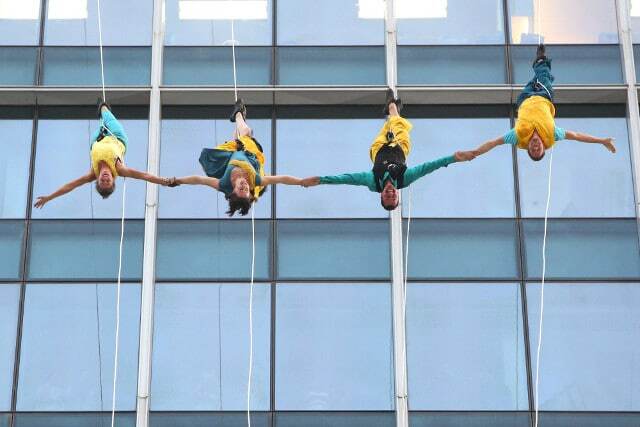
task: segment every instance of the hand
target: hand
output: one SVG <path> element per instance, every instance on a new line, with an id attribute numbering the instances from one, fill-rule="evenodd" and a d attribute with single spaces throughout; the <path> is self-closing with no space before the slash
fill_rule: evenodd
<path id="1" fill-rule="evenodd" d="M 309 187 L 319 185 L 320 181 L 319 177 L 310 177 L 302 179 L 300 185 L 304 187 Z"/>
<path id="2" fill-rule="evenodd" d="M 34 204 L 34 207 L 37 208 L 42 208 L 50 199 L 46 196 L 39 196 Z"/>
<path id="3" fill-rule="evenodd" d="M 177 178 L 176 177 L 172 177 L 170 178 L 165 178 L 163 179 L 167 182 L 166 183 L 162 185 L 164 185 L 172 188 L 180 185 Z"/>
<path id="4" fill-rule="evenodd" d="M 612 138 L 606 138 L 602 143 L 603 146 L 612 153 L 616 153 L 616 149 L 614 143 L 615 140 Z"/>
<path id="5" fill-rule="evenodd" d="M 473 151 L 459 151 L 454 154 L 454 158 L 459 162 L 465 161 L 469 161 L 475 159 L 476 155 Z"/>

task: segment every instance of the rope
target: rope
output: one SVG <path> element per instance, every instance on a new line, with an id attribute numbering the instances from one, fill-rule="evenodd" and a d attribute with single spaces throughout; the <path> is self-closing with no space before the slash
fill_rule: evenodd
<path id="1" fill-rule="evenodd" d="M 253 294 L 254 284 L 255 262 L 255 226 L 254 209 L 251 209 L 252 244 L 251 278 L 250 284 L 249 307 L 249 336 L 250 340 L 249 347 L 249 367 L 247 389 L 247 419 L 248 427 L 251 427 L 250 403 L 253 367 Z"/>
<path id="2" fill-rule="evenodd" d="M 234 26 L 234 21 L 232 18 L 231 23 L 231 37 L 232 55 L 233 73 L 234 93 L 235 101 L 239 100 L 238 99 L 237 80 L 236 62 L 235 45 L 236 44 Z"/>
<path id="3" fill-rule="evenodd" d="M 538 45 L 542 45 L 542 39 L 541 20 L 541 2 L 542 1 L 538 0 L 537 5 L 538 3 L 537 14 L 537 23 L 538 41 Z"/>
<path id="4" fill-rule="evenodd" d="M 97 14 L 98 19 L 99 41 L 99 47 L 100 57 L 101 71 L 102 93 L 103 102 L 106 102 L 105 80 L 104 73 L 103 45 L 102 38 L 101 14 L 100 0 L 97 0 L 98 13 Z"/>
<path id="5" fill-rule="evenodd" d="M 544 296 L 544 291 L 546 268 L 546 251 L 547 229 L 551 193 L 552 173 L 553 150 L 551 152 L 549 166 L 548 188 L 544 224 L 544 228 L 542 252 L 542 277 L 541 284 L 540 305 L 539 328 L 537 351 L 536 364 L 535 393 L 535 427 L 538 427 L 539 415 L 539 401 L 538 397 L 539 393 L 539 376 L 540 358 L 542 342 L 543 326 Z"/>
<path id="6" fill-rule="evenodd" d="M 402 309 L 403 317 L 405 325 L 405 337 L 406 335 L 406 305 L 407 301 L 408 281 L 409 242 L 410 234 L 410 230 L 412 210 L 412 190 L 409 186 L 409 197 L 407 221 L 406 243 L 405 246 L 405 268 L 403 286 L 403 296 Z M 403 347 L 403 351 L 405 363 L 407 363 L 406 359 L 407 357 L 407 348 L 406 343 Z"/>

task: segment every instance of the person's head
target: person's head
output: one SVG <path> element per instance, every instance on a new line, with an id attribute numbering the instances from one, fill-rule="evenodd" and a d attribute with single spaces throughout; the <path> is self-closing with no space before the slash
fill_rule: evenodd
<path id="1" fill-rule="evenodd" d="M 387 181 L 384 186 L 381 192 L 381 204 L 383 208 L 389 211 L 396 209 L 399 203 L 399 194 L 397 189 L 392 185 L 391 181 Z"/>
<path id="2" fill-rule="evenodd" d="M 240 197 L 235 194 L 235 192 L 225 195 L 226 201 L 227 199 L 229 206 L 229 210 L 225 212 L 230 217 L 234 215 L 237 210 L 240 215 L 244 216 L 248 214 L 250 208 L 253 201 L 254 201 L 252 197 Z"/>
<path id="3" fill-rule="evenodd" d="M 232 194 L 234 194 L 238 198 L 249 199 L 251 196 L 251 188 L 248 179 L 244 176 L 240 176 L 234 180 L 232 184 L 233 186 L 233 190 Z"/>
<path id="4" fill-rule="evenodd" d="M 99 174 L 96 178 L 96 190 L 102 197 L 104 199 L 108 198 L 115 190 L 115 179 L 112 172 L 108 166 L 104 165 L 100 169 Z"/>
<path id="5" fill-rule="evenodd" d="M 531 159 L 535 161 L 540 161 L 544 157 L 545 151 L 545 147 L 542 139 L 536 130 L 534 131 L 529 141 L 528 148 L 528 153 Z"/>

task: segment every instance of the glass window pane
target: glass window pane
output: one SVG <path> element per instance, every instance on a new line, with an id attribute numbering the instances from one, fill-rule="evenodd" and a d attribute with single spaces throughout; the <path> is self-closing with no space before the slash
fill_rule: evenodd
<path id="1" fill-rule="evenodd" d="M 235 126 L 228 120 L 163 119 L 162 123 L 161 138 L 160 172 L 164 176 L 178 176 L 205 175 L 198 160 L 202 148 L 211 148 L 232 138 Z M 228 203 L 222 193 L 205 186 L 183 185 L 176 189 L 160 187 L 159 218 L 201 218 L 222 219 L 227 218 Z M 249 117 L 248 122 L 252 129 L 255 137 L 262 146 L 266 157 L 265 174 L 271 174 L 271 120 L 253 119 Z M 270 218 L 271 212 L 270 195 L 274 188 L 268 188 L 267 192 L 255 205 L 255 218 Z M 238 213 L 232 218 L 239 218 Z"/>
<path id="2" fill-rule="evenodd" d="M 400 85 L 412 85 L 435 84 L 441 85 L 464 84 L 506 84 L 505 52 L 503 46 L 401 46 L 398 49 L 398 77 Z"/>
<path id="3" fill-rule="evenodd" d="M 407 340 L 410 406 L 412 410 L 528 410 L 528 398 L 520 291 L 519 284 L 409 284 L 407 300 Z"/>
<path id="4" fill-rule="evenodd" d="M 42 412 L 40 413 L 16 413 L 14 423 L 14 427 L 74 427 L 101 426 L 106 426 L 111 424 L 111 413 L 61 413 L 57 412 L 51 413 Z M 135 427 L 136 423 L 136 413 L 125 413 L 117 412 L 115 418 L 115 424 L 119 427 Z"/>
<path id="5" fill-rule="evenodd" d="M 550 220 L 548 224 L 546 256 L 546 278 L 570 279 L 577 278 L 593 279 L 604 278 L 635 279 L 640 277 L 640 265 L 637 224 L 635 219 L 623 220 Z M 523 224 L 528 278 L 534 279 L 541 278 L 542 268 L 541 256 L 544 226 L 544 220 L 525 220 Z"/>
<path id="6" fill-rule="evenodd" d="M 0 67 L 0 84 L 4 86 L 30 86 L 35 84 L 36 63 L 38 54 L 37 48 L 25 47 L 0 47 L 0 63 L 2 63 L 2 67 Z"/>
<path id="7" fill-rule="evenodd" d="M 0 284 L 0 411 L 9 411 L 11 406 L 11 395 L 13 383 L 13 373 L 14 365 L 16 336 L 18 317 L 18 310 L 20 290 L 20 285 Z"/>
<path id="8" fill-rule="evenodd" d="M 99 125 L 98 120 L 39 120 L 34 179 L 34 197 L 50 194 L 65 183 L 81 176 L 90 169 L 90 141 L 92 133 Z M 33 209 L 33 218 L 122 218 L 122 195 L 123 179 L 117 179 L 117 190 L 107 199 L 102 199 L 95 189 L 95 183 L 86 184 L 72 192 L 50 202 L 42 209 Z M 128 167 L 146 171 L 147 163 L 148 120 L 122 120 L 121 122 L 129 138 L 125 162 Z M 146 182 L 129 178 L 127 182 L 126 201 L 126 218 L 143 218 Z"/>
<path id="9" fill-rule="evenodd" d="M 540 415 L 540 425 L 546 427 L 564 427 L 570 425 L 574 425 L 582 427 L 635 427 L 640 425 L 640 414 L 636 413 L 625 414 L 621 413 L 577 413 L 545 412 Z"/>
<path id="10" fill-rule="evenodd" d="M 154 339 L 152 387 L 152 410 L 209 411 L 233 410 L 246 411 L 249 354 L 249 286 L 234 284 L 217 285 L 211 284 L 161 284 L 156 286 L 155 301 Z M 253 343 L 254 347 L 251 402 L 251 410 L 268 410 L 270 399 L 270 285 L 255 285 L 253 299 Z"/>
<path id="11" fill-rule="evenodd" d="M 409 421 L 411 427 L 453 427 L 457 426 L 474 427 L 484 427 L 488 426 L 495 427 L 528 427 L 531 425 L 530 418 L 528 413 L 506 412 L 432 412 L 428 413 L 412 412 L 409 413 Z M 540 426 L 549 427 L 545 423 Z"/>
<path id="12" fill-rule="evenodd" d="M 20 0 L 19 3 L 8 0 L 1 3 L 2 8 L 0 12 L 0 45 L 37 45 L 39 40 L 40 20 L 40 0 Z"/>
<path id="13" fill-rule="evenodd" d="M 513 217 L 515 212 L 512 153 L 509 147 L 501 147 L 492 151 L 490 155 L 480 157 L 474 161 L 451 165 L 436 171 L 413 183 L 409 190 L 404 190 L 403 212 L 406 216 L 408 212 L 408 203 L 407 192 L 411 195 L 411 213 L 413 217 Z M 412 150 L 408 165 L 412 166 L 443 157 L 453 155 L 455 151 L 472 149 L 483 141 L 495 138 L 508 130 L 510 124 L 507 118 L 471 119 L 454 118 L 456 119 L 410 119 L 414 126 L 411 132 Z"/>
<path id="14" fill-rule="evenodd" d="M 397 0 L 396 5 L 396 13 L 398 29 L 398 44 L 460 45 L 483 44 L 503 44 L 505 40 L 503 16 L 503 5 L 501 0 L 477 0 L 471 3 L 463 0 L 443 0 L 437 1 L 431 0 L 432 7 L 428 7 L 423 10 L 416 8 L 416 2 Z M 438 10 L 439 3 L 445 6 L 442 10 Z"/>
<path id="15" fill-rule="evenodd" d="M 27 199 L 32 134 L 33 120 L 0 120 L 0 133 L 3 137 L 1 145 L 3 154 L 0 158 L 0 218 L 24 218 Z"/>
<path id="16" fill-rule="evenodd" d="M 16 280 L 21 277 L 22 263 L 22 251 L 24 227 L 24 221 L 14 221 L 4 220 L 0 222 L 0 279 L 9 280 Z"/>
<path id="17" fill-rule="evenodd" d="M 276 427 L 297 427 L 301 426 L 310 427 L 324 427 L 328 426 L 335 427 L 394 427 L 396 424 L 395 413 L 378 411 L 374 413 L 363 412 L 316 412 L 307 411 L 303 412 L 280 412 L 276 413 Z"/>
<path id="18" fill-rule="evenodd" d="M 70 4 L 63 0 L 48 0 L 48 6 L 44 42 L 47 45 L 80 46 L 99 46 L 98 17 L 98 8 L 99 2 L 88 0 L 80 0 Z M 110 0 L 101 4 L 102 43 L 106 46 L 151 46 L 153 4 L 153 0 L 138 0 L 134 1 L 122 0 Z"/>
<path id="19" fill-rule="evenodd" d="M 231 38 L 231 21 L 222 19 L 209 20 L 200 18 L 190 18 L 184 5 L 185 0 L 166 0 L 165 5 L 165 17 L 166 21 L 165 40 L 165 46 L 188 46 L 192 45 L 203 46 L 215 46 L 230 45 Z M 272 35 L 272 0 L 266 0 L 267 19 L 239 19 L 234 21 L 234 36 L 239 46 L 256 46 L 271 45 Z M 212 17 L 217 16 L 213 13 Z"/>
<path id="20" fill-rule="evenodd" d="M 519 261 L 517 257 L 518 247 L 515 222 L 511 220 L 421 220 L 411 220 L 409 232 L 409 277 L 416 279 L 436 279 L 440 278 L 457 279 L 485 278 L 490 279 L 515 279 L 519 277 L 518 268 Z"/>
<path id="21" fill-rule="evenodd" d="M 383 14 L 376 18 L 370 18 L 365 9 L 366 3 L 372 3 L 355 0 L 326 0 L 319 2 L 312 0 L 278 0 L 277 12 L 278 16 L 278 45 L 305 45 L 309 46 L 330 45 L 384 45 L 384 25 Z"/>
<path id="22" fill-rule="evenodd" d="M 164 52 L 163 84 L 168 85 L 214 85 L 219 86 L 226 85 L 233 86 L 233 73 L 232 50 L 226 47 L 165 47 Z M 271 49 L 259 47 L 238 47 L 236 51 L 236 69 L 238 85 L 270 85 L 272 80 Z M 193 69 L 198 69 L 197 74 Z"/>
<path id="23" fill-rule="evenodd" d="M 331 220 L 279 221 L 278 226 L 278 273 L 280 279 L 305 279 L 314 278 L 351 279 L 388 279 L 390 274 L 389 259 L 389 224 L 387 220 L 352 220 Z"/>
<path id="24" fill-rule="evenodd" d="M 28 278 L 33 280 L 68 279 L 86 280 L 95 279 L 117 279 L 119 255 L 119 247 L 121 227 L 120 221 L 74 221 L 31 221 L 29 253 Z M 122 267 L 122 280 L 140 279 L 142 271 L 142 262 L 144 227 L 144 221 L 125 221 Z"/>
<path id="25" fill-rule="evenodd" d="M 574 141 L 560 141 L 553 148 L 552 188 L 549 217 L 635 217 L 634 195 L 626 118 L 562 118 L 555 121 L 558 127 L 603 137 L 613 137 L 616 141 L 617 154 L 613 155 L 599 144 L 586 144 Z M 518 154 L 522 215 L 526 217 L 544 217 L 546 205 L 550 152 L 539 162 L 532 162 L 525 150 L 518 150 Z"/>
<path id="26" fill-rule="evenodd" d="M 640 407 L 640 371 L 636 365 L 640 357 L 640 312 L 638 308 L 640 301 L 640 287 L 636 284 L 595 284 L 591 283 L 571 284 L 554 283 L 545 285 L 544 317 L 539 386 L 540 409 L 547 411 L 565 410 L 574 411 L 638 411 Z M 531 344 L 532 370 L 535 375 L 536 356 L 538 341 L 540 285 L 530 283 L 527 287 L 529 323 Z"/>
<path id="27" fill-rule="evenodd" d="M 236 427 L 244 425 L 247 421 L 247 417 L 246 413 L 227 413 L 205 412 L 200 413 L 191 411 L 187 412 L 150 412 L 150 427 L 157 427 Z M 251 412 L 251 425 L 254 427 L 271 427 L 271 417 L 270 413 L 257 413 Z"/>
<path id="28" fill-rule="evenodd" d="M 104 411 L 111 408 L 115 332 L 116 286 L 100 284 L 97 289 L 93 284 L 57 285 L 28 285 L 26 289 L 17 409 L 19 411 Z M 116 406 L 117 410 L 134 410 L 136 396 L 139 322 L 140 314 L 140 285 L 122 285 L 118 376 Z"/>
<path id="29" fill-rule="evenodd" d="M 252 235 L 250 220 L 234 221 L 200 221 L 162 220 L 158 224 L 156 275 L 160 280 L 207 280 L 250 279 L 251 267 Z M 270 221 L 256 221 L 255 225 L 256 251 L 255 278 L 260 281 L 269 278 Z"/>
<path id="30" fill-rule="evenodd" d="M 277 84 L 282 85 L 385 85 L 385 53 L 383 47 L 361 47 L 281 47 L 277 49 L 278 61 L 278 75 Z"/>
<path id="31" fill-rule="evenodd" d="M 0 426 L 3 427 L 11 427 L 10 424 L 10 415 L 8 414 L 0 414 Z"/>
<path id="32" fill-rule="evenodd" d="M 278 284 L 276 289 L 277 295 L 276 350 L 276 409 L 281 410 L 392 410 L 394 396 L 391 324 L 391 291 L 389 285 L 343 284 Z"/>
<path id="33" fill-rule="evenodd" d="M 553 44 L 585 44 L 618 43 L 616 8 L 616 3 L 609 0 L 508 0 L 512 40 L 513 44 L 538 44 L 539 35 L 542 34 L 542 43 Z"/>

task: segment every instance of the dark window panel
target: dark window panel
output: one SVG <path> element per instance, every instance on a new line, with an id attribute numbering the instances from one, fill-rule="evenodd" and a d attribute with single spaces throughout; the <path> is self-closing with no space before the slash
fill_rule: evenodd
<path id="1" fill-rule="evenodd" d="M 22 263 L 22 245 L 24 229 L 24 221 L 8 220 L 0 221 L 0 279 L 9 280 L 16 280 L 21 277 Z"/>
<path id="2" fill-rule="evenodd" d="M 0 85 L 5 86 L 30 86 L 35 84 L 36 64 L 38 53 L 37 47 L 0 47 L 0 63 L 3 65 L 0 68 Z"/>
<path id="3" fill-rule="evenodd" d="M 573 413 L 569 412 L 565 413 L 541 412 L 539 419 L 539 427 L 564 427 L 568 426 L 591 427 L 637 427 L 640 423 L 640 413 Z"/>
<path id="4" fill-rule="evenodd" d="M 301 426 L 310 427 L 324 427 L 328 426 L 335 427 L 392 427 L 396 425 L 396 417 L 394 412 L 377 412 L 277 412 L 275 419 L 275 427 L 297 427 Z"/>
<path id="5" fill-rule="evenodd" d="M 456 427 L 460 426 L 471 427 L 483 427 L 487 426 L 498 427 L 530 427 L 529 413 L 505 412 L 435 412 L 431 413 L 421 412 L 409 412 L 409 423 L 410 427 Z"/>
<path id="6" fill-rule="evenodd" d="M 110 425 L 111 419 L 111 413 L 56 413 L 16 413 L 13 427 L 82 427 L 105 426 Z M 136 423 L 136 417 L 135 413 L 126 413 L 116 412 L 115 423 L 118 427 L 135 427 Z"/>
<path id="7" fill-rule="evenodd" d="M 152 412 L 150 414 L 150 427 L 209 427 L 213 426 L 218 427 L 242 427 L 247 425 L 247 413 L 223 413 L 201 412 Z M 267 413 L 251 412 L 251 425 L 255 427 L 271 427 L 271 414 Z"/>

